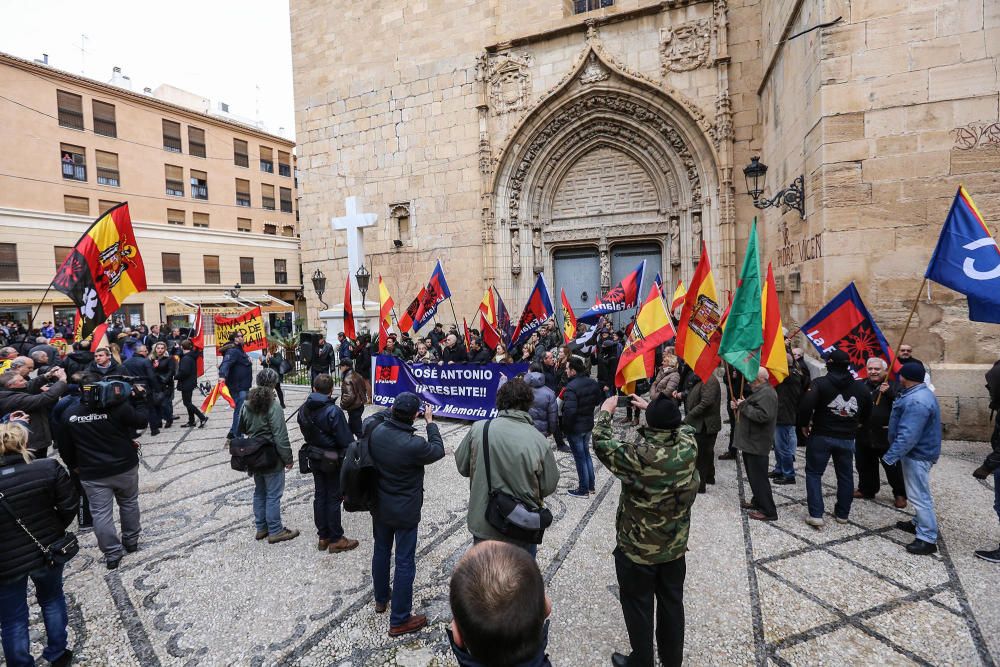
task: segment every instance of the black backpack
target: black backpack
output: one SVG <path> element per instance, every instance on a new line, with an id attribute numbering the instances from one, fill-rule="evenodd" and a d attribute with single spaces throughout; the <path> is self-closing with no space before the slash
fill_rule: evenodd
<path id="1" fill-rule="evenodd" d="M 370 431 L 363 434 L 361 438 L 349 444 L 341 464 L 340 479 L 344 510 L 350 512 L 374 512 L 377 507 L 377 470 L 370 452 L 370 437 L 383 424 L 379 424 Z"/>

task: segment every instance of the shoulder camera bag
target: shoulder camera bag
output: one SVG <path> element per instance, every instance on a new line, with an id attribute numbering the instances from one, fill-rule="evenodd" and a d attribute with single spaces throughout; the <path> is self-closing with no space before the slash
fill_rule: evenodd
<path id="1" fill-rule="evenodd" d="M 551 512 L 546 508 L 535 509 L 527 506 L 523 502 L 504 492 L 492 487 L 488 431 L 491 421 L 487 420 L 483 429 L 483 457 L 489 497 L 486 512 L 486 521 L 502 534 L 516 541 L 534 544 L 541 544 L 545 529 L 551 525 L 553 518 Z"/>

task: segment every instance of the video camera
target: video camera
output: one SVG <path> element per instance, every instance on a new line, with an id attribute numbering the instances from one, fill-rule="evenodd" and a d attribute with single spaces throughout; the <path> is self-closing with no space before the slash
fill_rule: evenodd
<path id="1" fill-rule="evenodd" d="M 145 378 L 126 376 L 109 376 L 102 380 L 94 383 L 84 384 L 81 388 L 82 401 L 89 409 L 106 410 L 120 405 L 134 397 L 138 400 L 142 400 L 145 396 L 146 391 L 145 387 L 135 383 Z"/>

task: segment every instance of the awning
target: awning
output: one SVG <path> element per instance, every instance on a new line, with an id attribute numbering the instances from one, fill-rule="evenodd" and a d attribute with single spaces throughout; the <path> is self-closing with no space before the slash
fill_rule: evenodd
<path id="1" fill-rule="evenodd" d="M 267 294 L 241 294 L 235 297 L 225 294 L 210 296 L 167 296 L 168 300 L 165 305 L 166 315 L 195 314 L 200 306 L 204 314 L 226 314 L 235 315 L 260 306 L 262 313 L 283 312 L 294 312 L 294 306 L 287 302 Z"/>

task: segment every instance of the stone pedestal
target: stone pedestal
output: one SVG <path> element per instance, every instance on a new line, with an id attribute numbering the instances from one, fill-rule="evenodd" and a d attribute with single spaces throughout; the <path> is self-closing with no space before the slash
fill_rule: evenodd
<path id="1" fill-rule="evenodd" d="M 366 301 L 363 307 L 355 305 L 354 309 L 355 331 L 360 335 L 365 328 L 374 335 L 377 331 L 380 305 L 376 302 Z M 327 341 L 336 341 L 338 333 L 344 331 L 344 317 L 343 304 L 334 304 L 328 309 L 320 312 L 319 316 L 322 322 Z"/>

